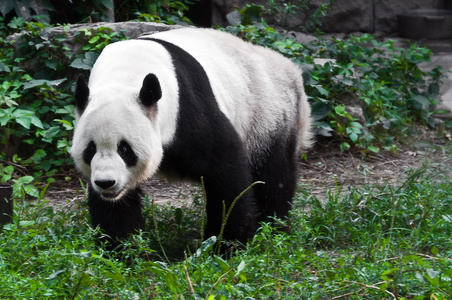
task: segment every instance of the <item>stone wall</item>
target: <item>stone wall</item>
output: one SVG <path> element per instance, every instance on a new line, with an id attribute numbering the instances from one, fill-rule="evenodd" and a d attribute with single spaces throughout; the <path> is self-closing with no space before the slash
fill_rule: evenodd
<path id="1" fill-rule="evenodd" d="M 391 0 L 336 0 L 328 16 L 323 19 L 323 30 L 326 32 L 379 32 L 390 33 L 397 32 L 398 28 L 397 21 L 397 15 L 413 9 L 425 9 L 442 8 L 445 0 L 401 0 L 397 1 Z"/>
<path id="2" fill-rule="evenodd" d="M 437 9 L 443 6 L 443 0 L 407 0 L 403 1 L 383 0 L 375 0 L 375 30 L 380 32 L 392 32 L 397 31 L 397 14 L 401 14 L 413 9 Z"/>
<path id="3" fill-rule="evenodd" d="M 377 32 L 392 33 L 397 31 L 397 15 L 412 9 L 424 9 L 443 8 L 445 4 L 448 0 L 336 0 L 328 16 L 323 18 L 323 23 L 322 30 L 328 33 L 347 32 Z M 257 0 L 253 1 L 245 0 L 213 0 L 212 23 L 225 25 L 225 15 L 236 8 L 240 8 L 248 3 L 265 4 L 268 0 Z M 327 0 L 314 0 L 314 3 L 321 3 Z"/>

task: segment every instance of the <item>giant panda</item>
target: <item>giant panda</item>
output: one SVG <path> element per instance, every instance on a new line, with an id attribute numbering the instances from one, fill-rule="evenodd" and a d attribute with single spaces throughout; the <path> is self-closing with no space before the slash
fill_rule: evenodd
<path id="1" fill-rule="evenodd" d="M 227 211 L 233 200 L 255 181 L 262 181 L 266 184 L 257 184 L 239 200 L 232 210 L 223 233 L 223 238 L 244 243 L 252 237 L 260 221 L 269 216 L 283 218 L 287 216 L 296 187 L 298 154 L 311 144 L 310 108 L 303 86 L 301 69 L 290 60 L 271 50 L 251 44 L 229 34 L 211 29 L 184 28 L 153 34 L 137 39 L 117 42 L 109 45 L 104 49 L 92 68 L 88 85 L 82 76 L 77 79 L 75 92 L 76 106 L 76 123 L 71 154 L 77 168 L 88 180 L 88 205 L 93 227 L 99 227 L 107 235 L 111 248 L 118 246 L 121 239 L 144 228 L 139 184 L 157 173 L 173 179 L 199 181 L 203 176 L 206 193 L 207 224 L 204 237 L 219 235 L 225 206 Z"/>

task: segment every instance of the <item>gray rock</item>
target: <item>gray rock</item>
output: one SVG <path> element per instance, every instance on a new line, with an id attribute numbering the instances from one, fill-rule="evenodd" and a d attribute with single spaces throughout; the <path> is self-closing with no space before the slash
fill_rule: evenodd
<path id="1" fill-rule="evenodd" d="M 410 10 L 416 9 L 420 9 L 439 8 L 443 0 L 421 0 L 399 1 L 379 0 L 375 0 L 375 30 L 384 32 L 389 33 L 398 31 L 397 14 L 405 13 Z"/>
<path id="2" fill-rule="evenodd" d="M 308 44 L 313 41 L 316 41 L 317 39 L 316 37 L 308 34 L 293 31 L 289 31 L 285 33 L 285 36 L 288 38 L 294 39 L 296 41 L 301 44 Z"/>
<path id="3" fill-rule="evenodd" d="M 322 18 L 322 29 L 326 32 L 344 32 L 348 33 L 361 31 L 362 32 L 373 32 L 374 30 L 373 6 L 372 4 L 373 0 L 362 0 L 358 1 L 352 0 L 336 0 L 331 9 L 326 17 Z"/>
<path id="4" fill-rule="evenodd" d="M 53 37 L 57 35 L 66 35 L 67 39 L 62 43 L 65 47 L 69 48 L 72 53 L 77 53 L 80 49 L 81 45 L 76 42 L 76 32 L 85 29 L 97 30 L 102 27 L 109 28 L 115 32 L 123 32 L 126 37 L 131 38 L 136 38 L 142 35 L 185 27 L 180 25 L 167 25 L 162 23 L 142 22 L 118 22 L 116 23 L 100 22 L 98 23 L 87 23 L 70 25 L 68 29 L 66 26 L 60 26 L 49 29 L 49 36 Z M 20 32 L 12 35 L 7 38 L 7 40 L 14 41 L 24 34 L 24 32 Z"/>

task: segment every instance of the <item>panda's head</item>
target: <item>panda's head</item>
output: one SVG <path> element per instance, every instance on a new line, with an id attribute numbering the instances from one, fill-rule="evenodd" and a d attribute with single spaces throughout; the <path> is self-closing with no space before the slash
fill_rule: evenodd
<path id="1" fill-rule="evenodd" d="M 162 158 L 163 152 L 162 143 L 157 122 L 155 122 L 157 111 L 157 102 L 161 97 L 162 93 L 158 79 L 154 74 L 148 74 L 144 79 L 141 89 L 137 90 L 126 86 L 113 89 L 107 86 L 103 87 L 89 88 L 81 75 L 77 80 L 75 96 L 76 100 L 76 123 L 71 154 L 77 167 L 90 182 L 93 188 L 106 200 L 118 200 L 129 190 L 134 188 L 141 182 L 156 172 Z"/>

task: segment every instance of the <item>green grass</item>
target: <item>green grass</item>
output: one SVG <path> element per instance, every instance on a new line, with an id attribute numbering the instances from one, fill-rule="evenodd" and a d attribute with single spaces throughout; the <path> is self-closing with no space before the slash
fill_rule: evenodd
<path id="1" fill-rule="evenodd" d="M 212 249 L 214 240 L 210 239 L 201 244 L 199 240 L 201 219 L 199 205 L 185 208 L 166 206 L 146 206 L 149 230 L 131 240 L 122 261 L 111 257 L 96 244 L 93 231 L 89 226 L 85 204 L 56 212 L 45 202 L 17 204 L 14 223 L 6 225 L 0 236 L 0 299 L 269 299 L 452 299 L 452 181 L 440 172 L 433 173 L 426 169 L 410 171 L 398 184 L 370 185 L 347 189 L 339 187 L 326 191 L 326 201 L 317 199 L 305 187 L 299 190 L 290 219 L 291 233 L 278 232 L 268 224 L 263 224 L 253 241 L 243 250 L 228 258 L 217 256 Z"/>

